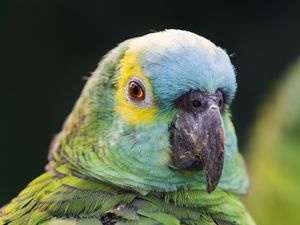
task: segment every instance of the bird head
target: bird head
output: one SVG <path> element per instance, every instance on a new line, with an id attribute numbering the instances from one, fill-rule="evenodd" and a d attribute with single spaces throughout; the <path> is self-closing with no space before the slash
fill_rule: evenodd
<path id="1" fill-rule="evenodd" d="M 223 171 L 231 171 L 233 163 L 226 168 L 226 161 L 231 161 L 240 166 L 240 159 L 237 155 L 235 133 L 229 117 L 229 107 L 236 92 L 236 79 L 234 69 L 226 52 L 208 40 L 191 32 L 176 30 L 167 30 L 131 39 L 124 42 L 107 54 L 89 80 L 80 98 L 66 122 L 62 131 L 53 142 L 50 154 L 50 168 L 59 168 L 66 165 L 81 174 L 144 193 L 154 190 L 159 191 L 173 191 L 182 186 L 191 186 L 205 183 L 207 192 L 212 192 L 219 184 Z M 240 182 L 242 176 L 236 176 L 236 183 Z M 228 184 L 224 178 L 224 187 Z"/>

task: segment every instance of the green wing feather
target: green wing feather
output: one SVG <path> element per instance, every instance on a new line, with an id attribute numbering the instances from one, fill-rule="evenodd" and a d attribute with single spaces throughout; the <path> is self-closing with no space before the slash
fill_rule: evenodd
<path id="1" fill-rule="evenodd" d="M 36 179 L 32 182 L 10 203 L 1 210 L 0 219 L 0 224 L 33 224 L 49 224 L 53 225 L 66 224 L 110 224 L 107 221 L 119 224 L 163 224 L 168 225 L 175 224 L 251 224 L 251 220 L 248 215 L 244 207 L 235 195 L 224 192 L 219 188 L 211 194 L 207 193 L 204 185 L 188 190 L 183 189 L 177 192 L 165 193 L 152 192 L 145 196 L 135 192 L 123 190 L 107 184 L 90 180 L 71 174 L 56 174 L 53 172 L 47 172 Z"/>

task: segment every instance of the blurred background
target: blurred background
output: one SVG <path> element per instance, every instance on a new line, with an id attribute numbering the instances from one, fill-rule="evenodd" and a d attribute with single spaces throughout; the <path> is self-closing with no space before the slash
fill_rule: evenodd
<path id="1" fill-rule="evenodd" d="M 0 206 L 17 194 L 31 180 L 43 172 L 47 159 L 48 146 L 54 134 L 60 131 L 63 122 L 71 110 L 85 83 L 84 77 L 89 76 L 103 55 L 118 43 L 126 39 L 151 32 L 172 28 L 188 30 L 206 37 L 232 54 L 232 61 L 237 70 L 238 90 L 232 109 L 234 122 L 238 135 L 240 148 L 243 154 L 247 154 L 250 130 L 255 124 L 258 109 L 267 93 L 272 93 L 272 87 L 281 82 L 279 79 L 300 54 L 300 1 L 259 1 L 243 2 L 224 1 L 218 3 L 214 1 L 112 1 L 89 0 L 85 1 L 73 0 L 0 0 L 0 99 L 1 103 L 0 118 L 0 140 L 1 144 L 0 157 Z"/>

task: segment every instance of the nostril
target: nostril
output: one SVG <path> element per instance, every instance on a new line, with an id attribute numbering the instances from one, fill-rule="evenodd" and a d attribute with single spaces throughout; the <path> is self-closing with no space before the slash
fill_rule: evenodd
<path id="1" fill-rule="evenodd" d="M 201 102 L 197 100 L 193 100 L 192 103 L 193 107 L 197 108 L 201 106 Z"/>
<path id="2" fill-rule="evenodd" d="M 218 104 L 219 108 L 222 108 L 223 104 L 223 99 L 221 99 L 223 98 L 219 99 Z"/>

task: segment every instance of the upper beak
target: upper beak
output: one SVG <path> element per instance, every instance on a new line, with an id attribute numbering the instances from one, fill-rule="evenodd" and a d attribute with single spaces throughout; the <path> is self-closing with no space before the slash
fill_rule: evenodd
<path id="1" fill-rule="evenodd" d="M 219 100 L 217 95 L 206 94 L 201 92 L 192 92 L 179 99 L 176 104 L 178 113 L 177 117 L 170 128 L 170 140 L 172 147 L 172 159 L 171 166 L 176 169 L 195 170 L 204 170 L 206 177 L 206 188 L 208 193 L 212 192 L 215 189 L 219 182 L 221 177 L 224 163 L 224 151 L 225 135 L 223 122 L 218 104 Z"/>

